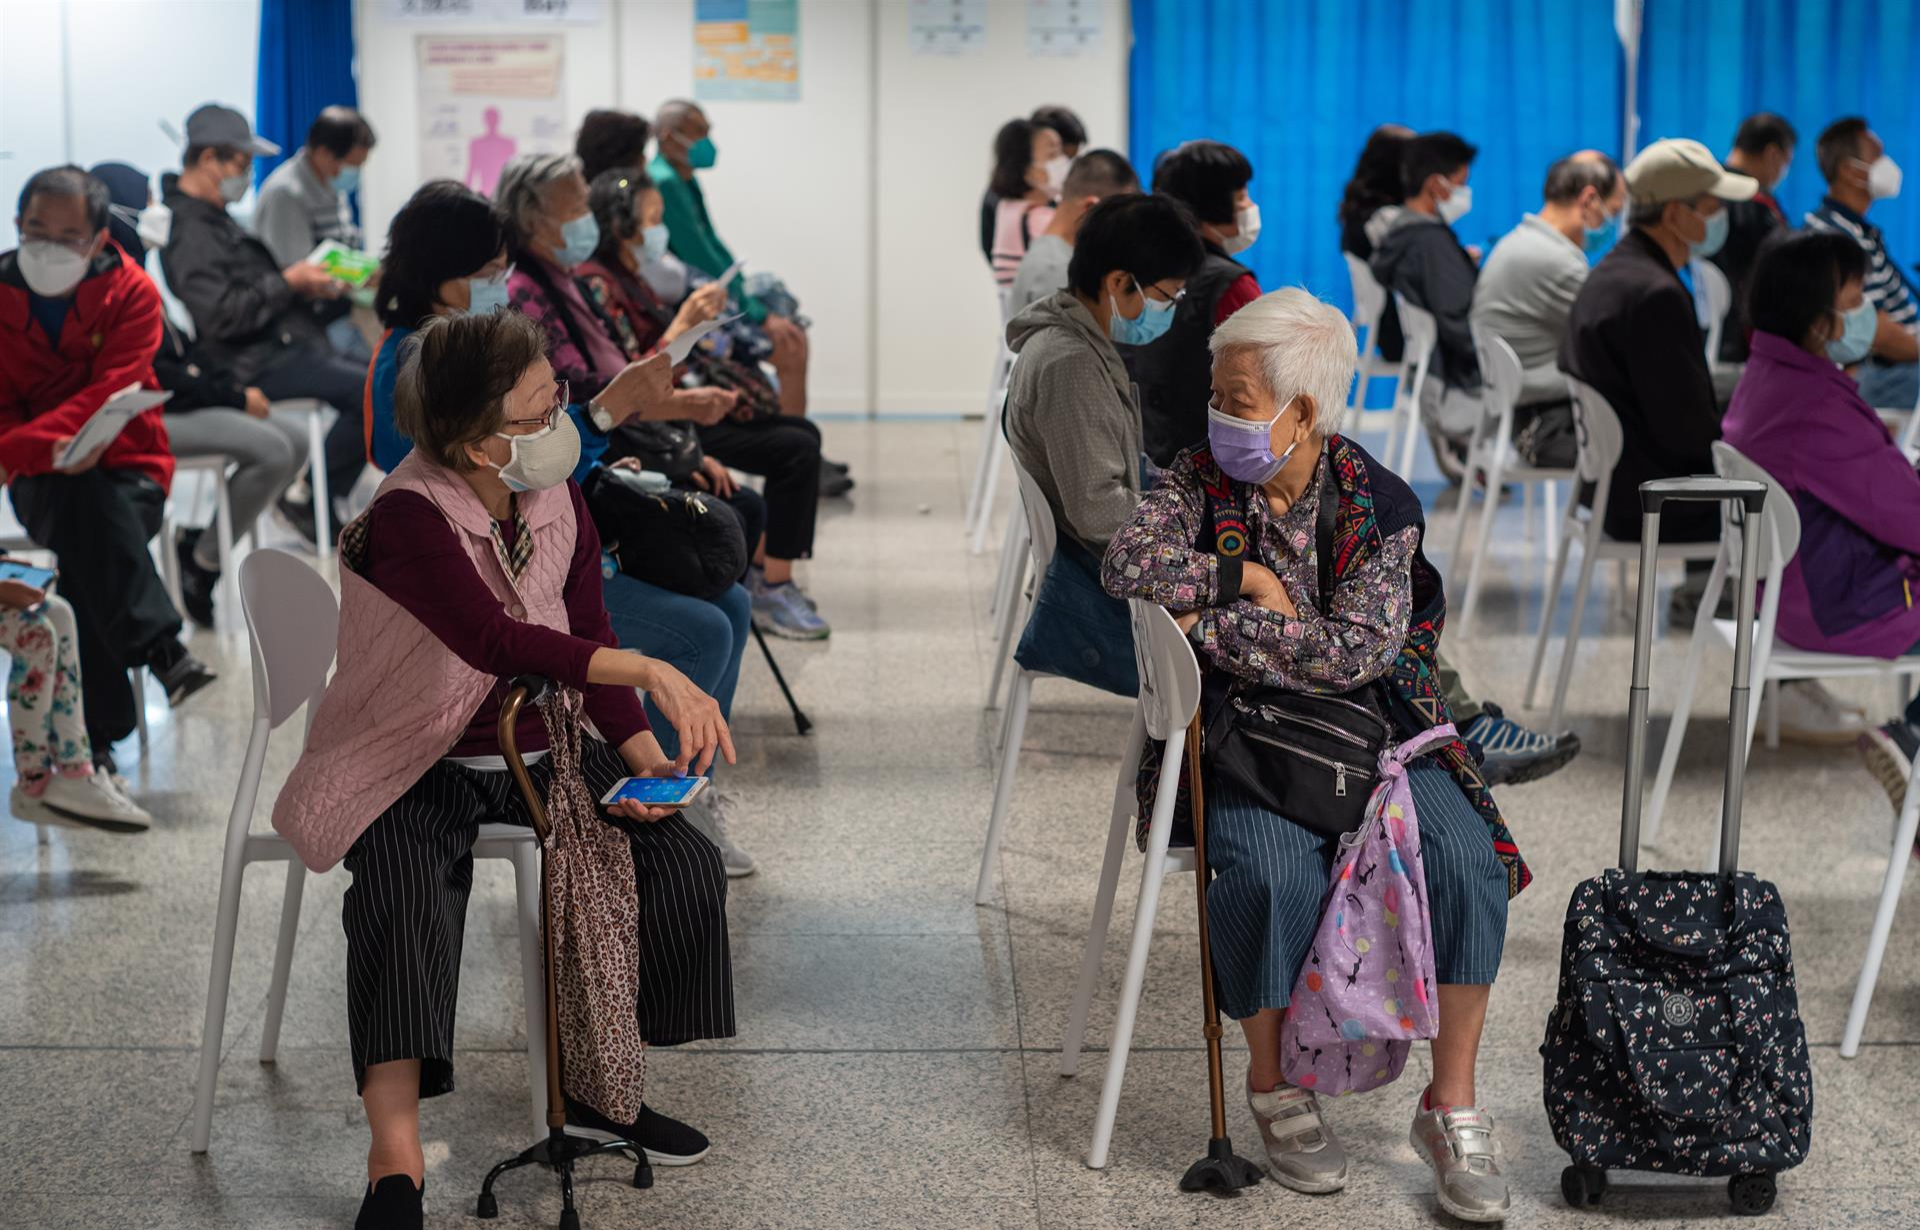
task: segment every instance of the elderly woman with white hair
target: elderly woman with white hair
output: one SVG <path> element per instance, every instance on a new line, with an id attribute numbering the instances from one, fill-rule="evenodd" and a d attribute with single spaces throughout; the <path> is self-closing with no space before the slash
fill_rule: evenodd
<path id="1" fill-rule="evenodd" d="M 1208 444 L 1180 454 L 1106 552 L 1102 579 L 1111 595 L 1160 603 L 1175 613 L 1204 665 L 1208 713 L 1237 690 L 1256 685 L 1358 700 L 1385 720 L 1396 742 L 1450 720 L 1434 657 L 1445 608 L 1440 578 L 1422 553 L 1422 506 L 1405 482 L 1337 430 L 1356 363 L 1355 336 L 1341 312 L 1297 288 L 1269 293 L 1242 309 L 1214 331 Z M 1432 1046 L 1432 1080 L 1413 1115 L 1411 1142 L 1435 1170 L 1441 1207 L 1467 1220 L 1501 1221 L 1510 1205 L 1490 1116 L 1477 1105 L 1474 1078 L 1480 1034 L 1504 939 L 1508 900 L 1530 879 L 1467 745 L 1456 739 L 1413 761 L 1410 771 L 1429 895 L 1441 1031 Z M 1208 778 L 1206 840 L 1215 879 L 1207 894 L 1215 980 L 1221 1005 L 1243 1026 L 1251 1054 L 1246 1088 L 1274 1179 L 1300 1192 L 1332 1192 L 1347 1182 L 1347 1156 L 1311 1091 L 1283 1083 L 1280 1046 L 1283 1015 L 1314 936 L 1338 840 L 1265 808 L 1217 772 Z"/>

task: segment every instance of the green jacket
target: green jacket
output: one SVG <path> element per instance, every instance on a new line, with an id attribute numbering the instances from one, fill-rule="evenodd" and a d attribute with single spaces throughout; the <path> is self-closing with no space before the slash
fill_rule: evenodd
<path id="1" fill-rule="evenodd" d="M 716 233 L 706 208 L 703 193 L 695 178 L 682 179 L 677 171 L 664 157 L 657 155 L 648 166 L 649 176 L 660 191 L 664 202 L 664 222 L 669 231 L 669 249 L 680 260 L 712 277 L 717 277 L 731 265 L 735 258 Z M 759 299 L 745 293 L 743 276 L 737 274 L 730 291 L 740 300 L 747 318 L 755 324 L 763 323 L 769 310 Z"/>

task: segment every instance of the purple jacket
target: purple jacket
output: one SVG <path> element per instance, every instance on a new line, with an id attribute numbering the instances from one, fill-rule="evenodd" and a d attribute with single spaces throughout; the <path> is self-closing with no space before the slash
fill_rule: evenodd
<path id="1" fill-rule="evenodd" d="M 1754 331 L 1751 356 L 1722 424 L 1725 441 L 1768 471 L 1792 494 L 1802 522 L 1802 539 L 1795 557 L 1785 570 L 1776 632 L 1782 640 L 1801 649 L 1885 658 L 1901 657 L 1920 643 L 1920 611 L 1914 608 L 1913 591 L 1920 578 L 1920 480 L 1883 423 L 1859 394 L 1856 383 L 1837 366 L 1774 334 Z"/>

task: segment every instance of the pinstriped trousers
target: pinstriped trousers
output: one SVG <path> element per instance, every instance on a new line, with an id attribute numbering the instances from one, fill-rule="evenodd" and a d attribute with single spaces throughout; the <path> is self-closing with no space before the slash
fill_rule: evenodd
<path id="1" fill-rule="evenodd" d="M 421 1097 L 433 1097 L 453 1090 L 453 1031 L 466 908 L 472 884 L 472 849 L 480 822 L 532 823 L 510 773 L 479 770 L 439 761 L 360 836 L 343 860 L 352 877 L 341 912 L 346 933 L 349 1033 L 357 1089 L 372 1064 L 408 1059 L 422 1060 Z M 719 852 L 691 823 L 679 815 L 651 823 L 608 818 L 631 838 L 640 912 L 640 993 L 636 1009 L 643 1037 L 653 1046 L 733 1035 L 734 1011 L 725 905 L 727 883 Z M 583 775 L 593 798 L 600 799 L 628 770 L 615 749 L 589 736 L 581 746 Z M 528 769 L 537 790 L 546 792 L 551 766 L 545 758 Z"/>
<path id="2" fill-rule="evenodd" d="M 1324 898 L 1338 849 L 1337 839 L 1310 830 L 1263 808 L 1228 782 L 1209 783 L 1207 818 L 1208 863 L 1215 875 L 1206 897 L 1217 996 L 1222 1012 L 1243 1020 L 1262 1009 L 1285 1009 L 1321 918 Z M 1419 827 L 1438 984 L 1484 985 L 1493 983 L 1503 951 L 1508 909 L 1507 876 L 1489 841 L 1487 826 L 1447 771 L 1424 758 L 1413 761 L 1409 775 Z"/>

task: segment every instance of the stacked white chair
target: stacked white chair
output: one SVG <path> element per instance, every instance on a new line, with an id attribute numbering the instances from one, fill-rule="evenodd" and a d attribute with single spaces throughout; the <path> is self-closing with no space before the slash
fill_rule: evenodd
<path id="1" fill-rule="evenodd" d="M 208 1151 L 245 870 L 253 862 L 284 862 L 287 875 L 260 1051 L 261 1064 L 275 1063 L 307 870 L 279 834 L 251 832 L 270 736 L 305 705 L 310 725 L 332 664 L 338 625 L 338 604 L 327 582 L 294 555 L 273 549 L 252 552 L 240 565 L 241 603 L 250 637 L 253 679 L 254 714 L 227 828 L 191 1131 L 192 1152 Z M 544 987 L 540 930 L 540 860 L 532 828 L 484 823 L 473 849 L 474 857 L 506 859 L 514 866 L 526 1019 L 528 1075 L 533 1097 L 531 1121 L 537 1136 L 546 1133 Z"/>
<path id="2" fill-rule="evenodd" d="M 1892 660 L 1798 650 L 1775 639 L 1783 573 L 1800 546 L 1801 522 L 1792 497 L 1765 470 L 1722 441 L 1713 445 L 1716 471 L 1723 476 L 1766 482 L 1770 490 L 1759 526 L 1762 591 L 1752 656 L 1752 675 L 1758 685 L 1751 694 L 1748 730 L 1749 750 L 1764 695 L 1775 693 L 1775 704 L 1769 708 L 1769 746 L 1778 746 L 1777 691 L 1780 682 L 1808 679 L 1841 678 L 1909 679 L 1920 675 L 1920 656 Z M 1645 843 L 1657 842 L 1664 809 L 1690 717 L 1692 697 L 1707 641 L 1715 640 L 1731 649 L 1736 633 L 1733 621 L 1714 619 L 1714 608 L 1730 574 L 1737 572 L 1737 553 L 1745 527 L 1726 521 L 1713 570 L 1694 624 L 1673 717 L 1645 816 Z"/>
<path id="3" fill-rule="evenodd" d="M 1620 567 L 1619 594 L 1624 599 L 1626 562 L 1639 559 L 1639 544 L 1616 539 L 1604 533 L 1603 522 L 1615 470 L 1623 449 L 1623 433 L 1619 418 L 1604 396 L 1582 381 L 1569 377 L 1578 440 L 1577 481 L 1570 483 L 1528 680 L 1525 703 L 1534 706 L 1572 545 L 1580 543 L 1580 567 L 1546 730 L 1561 730 L 1567 695 L 1595 565 L 1602 559 L 1614 560 Z M 1721 548 L 1715 543 L 1664 543 L 1657 549 L 1661 560 L 1705 561 L 1717 558 Z M 1581 487 L 1592 485 L 1591 507 L 1582 506 Z"/>
<path id="4" fill-rule="evenodd" d="M 1201 669 L 1189 642 L 1166 609 L 1137 600 L 1130 602 L 1141 690 L 1131 736 L 1122 758 L 1095 910 L 1061 1048 L 1060 1073 L 1070 1077 L 1076 1074 L 1106 943 L 1124 858 L 1137 808 L 1134 781 L 1147 736 L 1164 741 L 1126 970 L 1116 1008 L 1103 1086 L 1087 1161 L 1089 1167 L 1100 1170 L 1106 1166 L 1155 924 L 1160 890 L 1166 878 L 1196 870 L 1192 847 L 1169 849 L 1173 812 L 1186 755 L 1197 750 L 1186 747 L 1188 729 L 1201 698 Z"/>
<path id="5" fill-rule="evenodd" d="M 1520 460 L 1512 443 L 1513 422 L 1522 381 L 1522 368 L 1515 352 L 1505 340 L 1476 328 L 1472 330 L 1483 383 L 1483 412 L 1471 435 L 1460 494 L 1454 539 L 1445 565 L 1449 575 L 1457 575 L 1472 513 L 1471 497 L 1476 476 L 1482 479 L 1483 503 L 1475 545 L 1458 616 L 1450 620 L 1450 629 L 1462 635 L 1472 622 L 1481 590 L 1482 573 L 1503 489 L 1507 484 L 1520 484 L 1530 495 L 1535 485 L 1542 489 L 1541 509 L 1546 516 L 1556 505 L 1556 486 L 1563 480 L 1573 484 L 1577 469 L 1532 466 Z M 1549 535 L 1548 546 L 1550 559 L 1557 545 Z M 1532 501 L 1529 497 L 1526 508 L 1529 519 Z"/>
<path id="6" fill-rule="evenodd" d="M 1381 455 L 1402 477 L 1411 474 L 1420 430 L 1420 403 L 1438 338 L 1437 322 L 1431 313 L 1410 303 L 1404 296 L 1396 293 L 1394 297 L 1405 343 L 1401 371 L 1388 438 Z"/>

